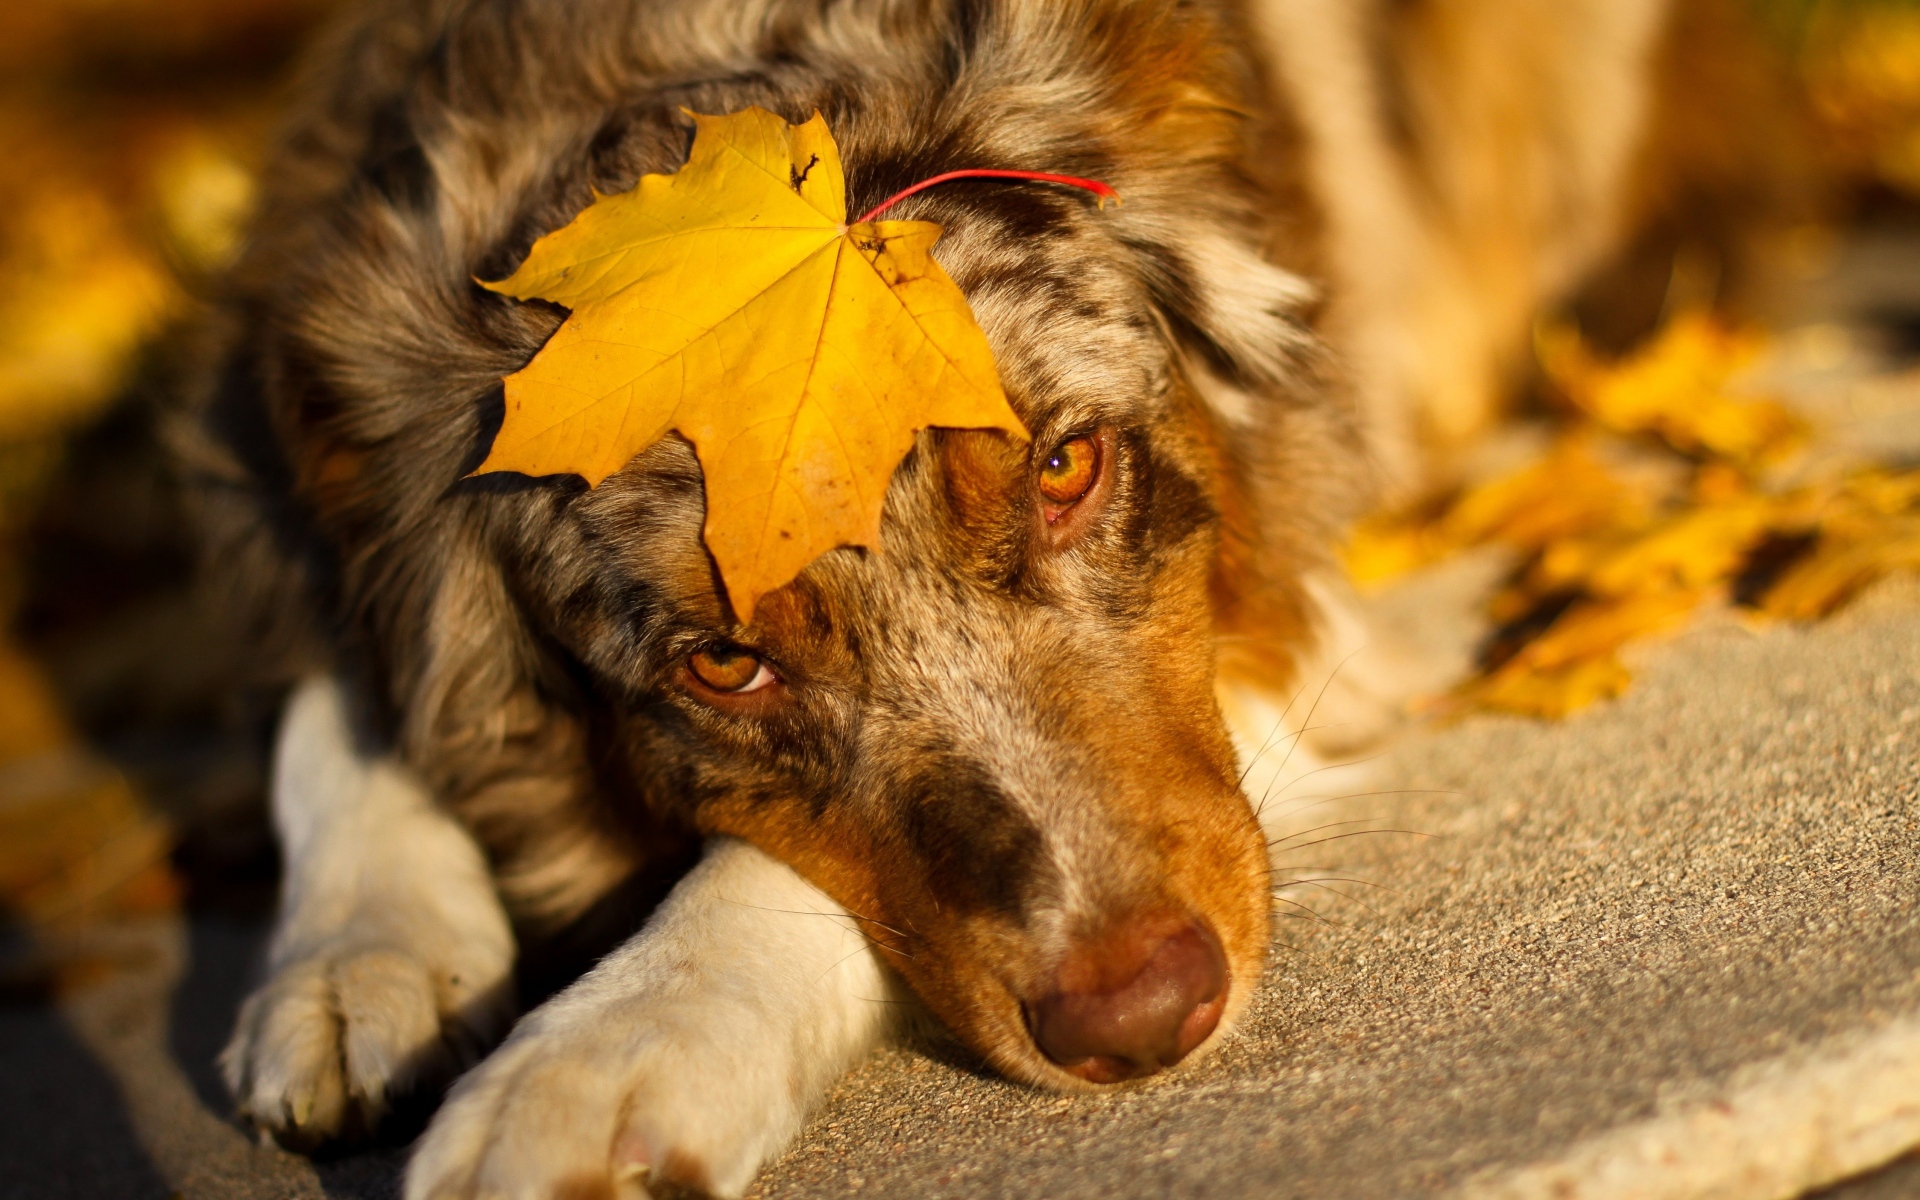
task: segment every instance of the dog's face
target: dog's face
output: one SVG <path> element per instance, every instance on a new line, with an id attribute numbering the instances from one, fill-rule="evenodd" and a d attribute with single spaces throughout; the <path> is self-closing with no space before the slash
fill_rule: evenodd
<path id="1" fill-rule="evenodd" d="M 657 596 L 660 618 L 637 656 L 611 612 L 562 623 L 563 638 L 634 700 L 620 739 L 635 768 L 671 797 L 690 801 L 703 830 L 742 835 L 796 866 L 861 918 L 864 930 L 942 1018 L 1012 1075 L 1053 1083 L 1112 1082 L 1169 1066 L 1206 1039 L 1259 975 L 1267 943 L 1267 857 L 1212 696 L 1221 482 L 1207 414 L 1180 378 L 1160 326 L 1095 237 L 1077 251 L 1069 234 L 1030 254 L 1012 288 L 989 288 L 978 269 L 1007 232 L 991 209 L 950 221 L 949 269 L 970 289 L 1032 443 L 989 432 L 937 431 L 923 436 L 889 491 L 880 552 L 836 550 L 762 603 L 751 626 L 733 626 L 700 545 L 696 474 L 683 445 L 663 446 L 575 505 L 594 542 L 608 548 L 594 594 Z"/>
<path id="2" fill-rule="evenodd" d="M 787 42 L 762 74 L 663 89 L 638 105 L 554 64 L 587 45 L 573 36 L 446 42 L 375 127 L 293 143 L 321 159 L 294 164 L 239 278 L 249 355 L 229 377 L 264 379 L 277 462 L 336 575 L 339 620 L 390 704 L 406 754 L 490 847 L 508 899 L 528 920 L 574 915 L 647 852 L 630 812 L 756 841 L 840 899 L 938 1015 L 1011 1075 L 1068 1087 L 1113 1082 L 1171 1065 L 1225 1026 L 1259 976 L 1267 942 L 1267 861 L 1212 694 L 1221 633 L 1297 634 L 1248 612 L 1288 613 L 1298 556 L 1324 517 L 1326 462 L 1342 462 L 1334 405 L 1297 374 L 1303 287 L 1266 263 L 1232 41 L 1203 6 L 1088 0 L 1078 5 L 911 5 L 873 46 L 831 22 L 773 27 Z M 1032 443 L 983 432 L 928 430 L 892 479 L 878 552 L 840 548 L 820 558 L 738 627 L 704 547 L 701 473 L 690 447 L 669 437 L 593 490 L 577 479 L 462 478 L 485 452 L 488 400 L 561 320 L 550 306 L 516 304 L 479 289 L 591 199 L 682 161 L 688 132 L 680 109 L 728 113 L 752 103 L 800 120 L 819 108 L 840 143 L 853 210 L 944 170 L 990 165 L 1080 173 L 1118 186 L 1126 207 L 1097 213 L 1081 194 L 972 181 L 920 193 L 889 214 L 943 224 L 937 257 L 968 296 Z M 649 21 L 647 6 L 618 5 L 603 20 Z M 358 160 L 325 161 L 332 146 L 364 145 Z"/>

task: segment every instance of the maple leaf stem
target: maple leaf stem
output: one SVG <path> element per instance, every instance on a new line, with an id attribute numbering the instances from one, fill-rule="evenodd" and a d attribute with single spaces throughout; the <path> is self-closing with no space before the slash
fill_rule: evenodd
<path id="1" fill-rule="evenodd" d="M 917 183 L 891 196 L 858 218 L 856 224 L 869 222 L 898 202 L 914 194 L 939 184 L 962 178 L 984 178 L 1041 182 L 1059 184 L 1080 188 L 1095 194 L 1101 207 L 1109 199 L 1119 200 L 1118 193 L 1110 186 L 1097 180 L 1067 175 L 1028 171 L 988 169 L 966 169 L 943 173 Z"/>

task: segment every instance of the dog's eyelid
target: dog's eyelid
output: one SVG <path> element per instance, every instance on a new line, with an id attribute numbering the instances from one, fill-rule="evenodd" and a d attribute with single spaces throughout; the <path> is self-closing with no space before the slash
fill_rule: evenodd
<path id="1" fill-rule="evenodd" d="M 700 690 L 723 696 L 745 696 L 785 683 L 785 675 L 763 654 L 754 648 L 726 640 L 706 642 L 692 651 L 685 657 L 686 671 Z"/>
<path id="2" fill-rule="evenodd" d="M 781 678 L 763 661 L 757 663 L 756 672 L 747 684 L 737 689 L 735 694 L 745 694 L 759 691 L 782 682 Z"/>
<path id="3" fill-rule="evenodd" d="M 1070 546 L 1098 515 L 1113 488 L 1119 438 L 1113 425 L 1103 424 L 1060 435 L 1048 444 L 1051 448 L 1035 455 L 1033 478 L 1036 511 L 1042 543 L 1054 551 Z"/>

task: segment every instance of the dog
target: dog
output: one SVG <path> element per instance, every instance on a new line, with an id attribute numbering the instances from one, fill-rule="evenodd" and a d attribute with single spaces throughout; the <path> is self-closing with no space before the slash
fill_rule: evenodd
<path id="1" fill-rule="evenodd" d="M 1424 446 L 1463 438 L 1487 420 L 1523 363 L 1529 322 L 1658 220 L 1662 75 L 1681 16 L 1666 0 L 381 0 L 341 21 L 309 58 L 264 182 L 254 230 L 209 319 L 200 377 L 176 438 L 215 578 L 245 604 L 233 630 L 291 690 L 276 749 L 271 802 L 287 865 L 265 983 L 246 1003 L 221 1063 L 244 1119 L 298 1147 L 366 1133 L 398 1097 L 459 1077 L 410 1161 L 408 1197 L 637 1195 L 660 1183 L 737 1196 L 844 1069 L 921 1011 L 1011 1079 L 1071 1092 L 1115 1087 L 1201 1057 L 1229 1033 L 1265 970 L 1271 910 L 1267 837 L 1241 783 L 1293 688 L 1324 662 L 1330 546 L 1368 497 L 1411 487 Z M 501 379 L 526 365 L 565 313 L 484 290 L 593 200 L 684 162 L 694 113 L 732 113 L 756 105 L 798 122 L 821 112 L 841 147 L 853 212 L 942 171 L 988 167 L 1089 176 L 1118 189 L 1118 208 L 1063 189 L 965 180 L 915 194 L 888 215 L 942 224 L 938 254 L 984 330 L 1032 446 L 986 431 L 924 430 L 890 484 L 879 548 L 825 554 L 738 624 L 701 540 L 702 477 L 689 445 L 669 436 L 595 489 L 574 477 L 473 476 L 502 414 Z M 587 945 L 593 928 L 621 939 L 588 971 L 513 1023 L 550 946 Z M 1038 483 L 1063 462 L 1077 474 L 1070 496 Z"/>

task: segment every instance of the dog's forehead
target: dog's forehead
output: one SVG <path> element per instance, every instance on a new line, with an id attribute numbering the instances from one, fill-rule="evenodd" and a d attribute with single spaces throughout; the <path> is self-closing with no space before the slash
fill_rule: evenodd
<path id="1" fill-rule="evenodd" d="M 1025 238 L 988 214 L 951 222 L 936 252 L 942 264 L 967 294 L 969 305 L 991 344 L 1002 381 L 1017 411 L 1043 436 L 1094 422 L 1146 421 L 1157 412 L 1168 367 L 1167 347 L 1145 291 L 1116 242 L 1084 221 L 1063 222 L 1051 235 Z"/>

